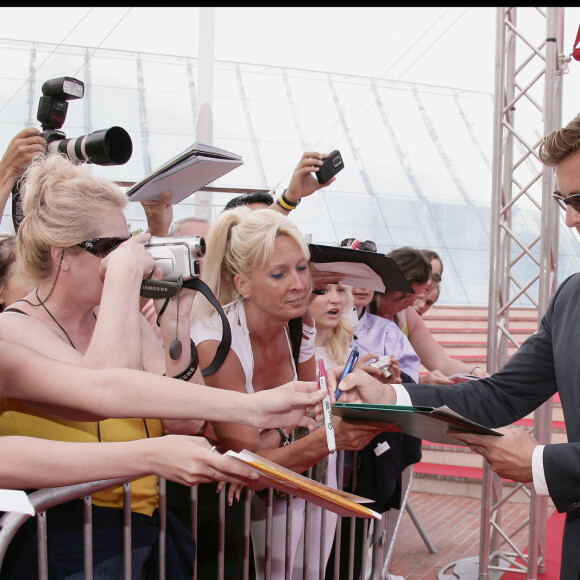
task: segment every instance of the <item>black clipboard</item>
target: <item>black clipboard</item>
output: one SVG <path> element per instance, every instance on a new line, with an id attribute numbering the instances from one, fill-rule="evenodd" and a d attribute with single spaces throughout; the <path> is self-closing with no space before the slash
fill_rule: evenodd
<path id="1" fill-rule="evenodd" d="M 344 273 L 345 277 L 340 283 L 346 285 L 374 290 L 379 292 L 392 291 L 399 291 L 407 293 L 414 293 L 413 289 L 407 282 L 395 261 L 383 254 L 344 247 L 329 246 L 310 243 L 309 247 L 310 251 L 310 260 L 319 271 L 337 272 Z"/>
<path id="2" fill-rule="evenodd" d="M 336 403 L 332 408 L 333 414 L 348 419 L 365 420 L 395 423 L 399 425 L 403 433 L 437 443 L 449 444 L 459 446 L 468 446 L 463 442 L 448 435 L 446 430 L 451 429 L 473 433 L 497 436 L 503 435 L 499 432 L 467 419 L 446 406 L 441 407 L 380 405 L 353 403 Z"/>

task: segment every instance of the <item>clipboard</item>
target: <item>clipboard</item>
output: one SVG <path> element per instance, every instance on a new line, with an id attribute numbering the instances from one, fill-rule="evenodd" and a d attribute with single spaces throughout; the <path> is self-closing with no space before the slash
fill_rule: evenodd
<path id="1" fill-rule="evenodd" d="M 431 442 L 460 446 L 468 446 L 463 442 L 448 435 L 446 430 L 451 429 L 480 434 L 498 436 L 502 436 L 504 434 L 467 419 L 446 406 L 439 407 L 417 406 L 378 405 L 355 403 L 339 403 L 333 405 L 333 414 L 347 419 L 366 420 L 395 423 L 399 425 L 403 433 L 427 440 Z"/>
<path id="2" fill-rule="evenodd" d="M 391 291 L 399 291 L 407 293 L 414 293 L 413 289 L 407 282 L 395 261 L 383 254 L 361 250 L 355 250 L 345 247 L 339 247 L 314 244 L 309 244 L 310 254 L 310 260 L 318 271 L 339 272 L 345 274 L 345 278 L 340 283 L 346 285 L 359 287 L 380 292 Z"/>
<path id="3" fill-rule="evenodd" d="M 221 177 L 235 168 L 243 164 L 242 157 L 238 155 L 219 148 L 196 142 L 126 191 L 130 201 L 158 200 L 164 190 L 171 189 L 172 195 L 171 204 L 176 204 L 203 187 Z"/>
<path id="4" fill-rule="evenodd" d="M 355 517 L 370 518 L 380 520 L 382 516 L 364 505 L 366 503 L 374 503 L 372 500 L 341 491 L 298 474 L 245 449 L 238 453 L 229 450 L 224 455 L 233 457 L 256 469 L 261 475 L 256 484 L 261 485 L 267 484 L 271 487 L 284 491 L 294 496 L 300 497 L 311 503 L 344 517 Z"/>

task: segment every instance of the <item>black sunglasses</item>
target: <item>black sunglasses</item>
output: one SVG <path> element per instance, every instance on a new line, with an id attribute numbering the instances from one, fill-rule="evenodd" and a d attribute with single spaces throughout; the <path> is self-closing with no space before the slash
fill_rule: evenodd
<path id="1" fill-rule="evenodd" d="M 377 248 L 376 243 L 370 240 L 365 241 L 360 243 L 356 249 L 360 250 L 373 252 L 377 253 Z M 350 247 L 356 238 L 345 238 L 340 244 L 341 247 Z"/>
<path id="2" fill-rule="evenodd" d="M 562 196 L 559 192 L 554 192 L 552 195 L 553 198 L 565 212 L 569 204 L 576 212 L 580 212 L 580 194 L 574 194 L 567 197 Z"/>
<path id="3" fill-rule="evenodd" d="M 94 238 L 78 243 L 77 246 L 100 258 L 103 258 L 113 251 L 122 243 L 129 239 L 129 237 L 104 237 L 100 238 Z"/>

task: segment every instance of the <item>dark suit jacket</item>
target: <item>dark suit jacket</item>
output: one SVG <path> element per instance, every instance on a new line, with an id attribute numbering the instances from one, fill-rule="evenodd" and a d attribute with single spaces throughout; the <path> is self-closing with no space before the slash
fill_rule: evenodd
<path id="1" fill-rule="evenodd" d="M 567 513 L 564 533 L 561 572 L 560 580 L 577 580 L 580 576 L 580 468 L 580 274 L 576 274 L 563 281 L 552 299 L 537 333 L 528 338 L 500 371 L 489 378 L 450 386 L 406 385 L 414 405 L 438 406 L 445 404 L 465 416 L 489 427 L 507 426 L 532 412 L 557 392 L 560 396 L 567 431 L 568 443 L 546 445 L 543 456 L 544 469 L 550 495 L 558 511 Z"/>

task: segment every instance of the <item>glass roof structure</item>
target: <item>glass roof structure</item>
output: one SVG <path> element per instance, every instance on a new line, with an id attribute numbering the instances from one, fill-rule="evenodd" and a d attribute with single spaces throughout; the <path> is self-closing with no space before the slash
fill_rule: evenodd
<path id="1" fill-rule="evenodd" d="M 333 184 L 303 201 L 290 217 L 314 243 L 336 245 L 346 236 L 374 240 L 382 253 L 404 245 L 435 250 L 442 258 L 445 267 L 439 304 L 486 305 L 488 300 L 493 122 L 493 95 L 454 88 L 324 72 L 215 61 L 213 95 L 213 145 L 243 156 L 244 164 L 210 184 L 212 218 L 220 212 L 229 199 L 241 192 L 260 190 L 282 192 L 304 152 L 340 150 L 345 166 Z M 85 82 L 85 98 L 69 102 L 67 118 L 62 129 L 70 139 L 118 124 L 132 136 L 133 155 L 127 164 L 116 166 L 91 166 L 95 172 L 127 185 L 139 180 L 196 141 L 198 59 L 192 58 L 0 39 L 0 147 L 3 152 L 16 133 L 28 126 L 39 126 L 36 117 L 43 81 L 68 75 Z M 577 237 L 560 220 L 560 279 L 580 269 Z M 534 239 L 540 232 L 539 214 L 517 208 L 513 219 Z M 126 212 L 132 231 L 147 227 L 141 204 L 132 201 Z M 174 219 L 198 213 L 195 193 L 174 207 Z M 13 231 L 9 202 L 0 227 L 2 232 Z"/>

